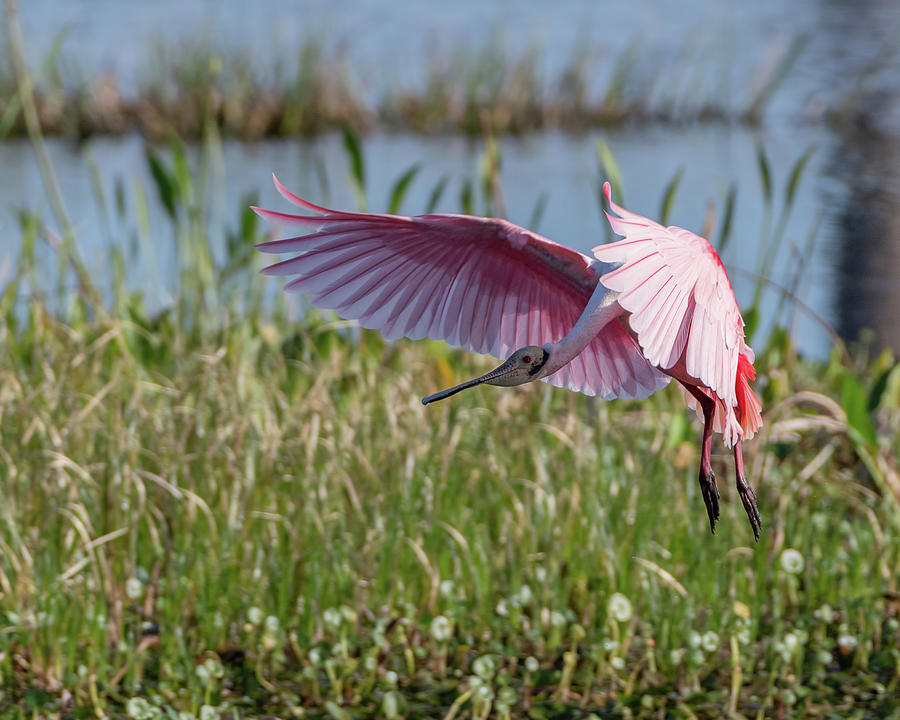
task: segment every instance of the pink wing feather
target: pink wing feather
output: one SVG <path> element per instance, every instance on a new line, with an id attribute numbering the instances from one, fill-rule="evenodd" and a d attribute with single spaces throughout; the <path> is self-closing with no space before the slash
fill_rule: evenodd
<path id="1" fill-rule="evenodd" d="M 611 208 L 619 217 L 606 213 L 613 230 L 625 239 L 596 247 L 592 251 L 600 261 L 620 264 L 618 268 L 603 275 L 599 280 L 607 287 L 620 292 L 619 303 L 630 313 L 629 323 L 650 363 L 664 370 L 672 370 L 681 361 L 688 376 L 695 379 L 721 402 L 716 414 L 716 429 L 723 434 L 727 445 L 751 436 L 760 424 L 759 404 L 746 382 L 752 371 L 753 352 L 744 342 L 743 321 L 729 280 L 716 251 L 707 240 L 679 227 L 666 227 L 622 208 L 612 202 L 609 183 L 605 183 L 604 191 Z M 744 357 L 738 377 L 740 356 Z"/>
<path id="2" fill-rule="evenodd" d="M 276 187 L 287 200 L 320 216 L 300 216 L 253 208 L 261 217 L 284 226 L 300 226 L 306 232 L 298 237 L 263 243 L 257 247 L 264 252 L 302 254 L 267 267 L 265 274 L 293 276 L 284 289 L 310 295 L 314 306 L 335 309 L 342 317 L 359 320 L 362 327 L 379 328 L 385 337 L 434 338 L 477 352 L 504 358 L 520 346 L 545 344 L 560 339 L 572 328 L 588 301 L 599 279 L 588 257 L 503 220 L 457 215 L 436 214 L 413 217 L 333 211 L 307 202 L 287 191 L 275 178 Z M 605 327 L 580 355 L 546 380 L 554 385 L 606 398 L 643 398 L 667 384 L 668 378 L 648 363 L 637 344 L 620 323 L 614 322 Z"/>

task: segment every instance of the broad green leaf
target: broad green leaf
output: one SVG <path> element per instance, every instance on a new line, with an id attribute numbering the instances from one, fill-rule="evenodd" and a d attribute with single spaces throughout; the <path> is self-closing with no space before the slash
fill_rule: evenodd
<path id="1" fill-rule="evenodd" d="M 243 195 L 240 204 L 241 209 L 240 237 L 249 243 L 255 239 L 258 217 L 251 207 L 258 204 L 258 194 L 254 192 Z"/>
<path id="2" fill-rule="evenodd" d="M 429 196 L 425 212 L 428 213 L 433 213 L 438 204 L 449 181 L 448 175 L 443 175 L 438 181 Z"/>
<path id="3" fill-rule="evenodd" d="M 866 397 L 862 387 L 856 376 L 848 370 L 844 372 L 842 392 L 842 405 L 847 418 L 848 425 L 856 431 L 870 447 L 874 448 L 877 444 L 877 436 L 868 411 Z"/>
<path id="4" fill-rule="evenodd" d="M 878 409 L 892 373 L 900 367 L 900 363 L 895 363 L 890 367 L 886 368 L 876 379 L 870 391 L 867 406 L 868 412 L 873 412 Z"/>
<path id="5" fill-rule="evenodd" d="M 190 203 L 193 193 L 193 185 L 191 173 L 183 142 L 177 136 L 173 136 L 170 141 L 172 156 L 173 169 L 172 174 L 174 178 L 176 188 L 182 203 L 186 204 Z"/>
<path id="6" fill-rule="evenodd" d="M 757 328 L 759 318 L 759 314 L 757 306 L 753 305 L 742 313 L 745 324 L 744 328 L 746 341 L 749 345 Z"/>
<path id="7" fill-rule="evenodd" d="M 606 142 L 601 138 L 596 141 L 596 151 L 602 174 L 610 183 L 617 204 L 621 205 L 625 204 L 621 175 L 619 168 L 613 155 Z"/>
<path id="8" fill-rule="evenodd" d="M 350 164 L 350 180 L 357 198 L 357 205 L 361 211 L 365 211 L 366 207 L 365 190 L 365 175 L 364 160 L 358 136 L 352 128 L 348 125 L 343 125 L 343 139 L 345 150 L 348 156 Z"/>
<path id="9" fill-rule="evenodd" d="M 764 198 L 767 205 L 771 205 L 772 195 L 772 189 L 770 165 L 766 155 L 764 147 L 762 143 L 758 141 L 756 148 L 757 163 L 760 175 L 760 180 Z"/>
<path id="10" fill-rule="evenodd" d="M 162 204 L 170 218 L 175 220 L 177 212 L 177 195 L 176 182 L 173 175 L 168 171 L 160 157 L 148 144 L 145 148 L 145 155 Z"/>
<path id="11" fill-rule="evenodd" d="M 791 170 L 785 193 L 785 211 L 792 206 L 796 190 L 798 186 L 808 162 L 815 150 L 815 145 L 812 145 L 798 158 Z"/>
<path id="12" fill-rule="evenodd" d="M 683 175 L 683 168 L 679 168 L 673 177 L 667 185 L 664 192 L 659 215 L 660 219 L 659 224 L 666 225 L 670 216 L 677 190 Z"/>
<path id="13" fill-rule="evenodd" d="M 737 188 L 736 184 L 732 183 L 726 197 L 721 228 L 718 239 L 717 245 L 719 253 L 723 251 L 730 237 L 733 222 L 733 218 L 736 199 Z"/>
<path id="14" fill-rule="evenodd" d="M 416 163 L 404 172 L 396 182 L 391 190 L 388 213 L 397 214 L 399 211 L 406 193 L 412 181 L 420 169 L 420 164 Z"/>

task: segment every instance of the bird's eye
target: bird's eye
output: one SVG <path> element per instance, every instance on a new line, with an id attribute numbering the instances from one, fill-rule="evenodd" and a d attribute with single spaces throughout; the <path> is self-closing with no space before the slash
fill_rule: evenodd
<path id="1" fill-rule="evenodd" d="M 527 355 L 522 357 L 522 359 L 524 363 L 529 364 L 531 363 L 532 359 L 529 355 Z"/>

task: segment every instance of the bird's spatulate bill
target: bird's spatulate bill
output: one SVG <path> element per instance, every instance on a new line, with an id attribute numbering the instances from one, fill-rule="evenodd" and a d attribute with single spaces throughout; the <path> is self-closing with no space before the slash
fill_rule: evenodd
<path id="1" fill-rule="evenodd" d="M 505 385 L 502 379 L 512 373 L 516 366 L 513 358 L 510 358 L 492 371 L 484 375 L 455 386 L 427 396 L 422 399 L 422 404 L 426 405 L 433 402 L 447 398 L 463 390 L 482 384 L 488 384 Z"/>

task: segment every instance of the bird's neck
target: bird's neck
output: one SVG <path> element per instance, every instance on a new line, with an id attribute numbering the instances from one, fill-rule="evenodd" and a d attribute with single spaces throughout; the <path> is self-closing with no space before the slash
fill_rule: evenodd
<path id="1" fill-rule="evenodd" d="M 598 282 L 596 287 L 587 305 L 571 331 L 556 343 L 550 343 L 544 346 L 549 356 L 539 375 L 540 378 L 551 375 L 573 360 L 589 344 L 605 325 L 626 312 L 617 301 L 619 293 L 608 289 Z"/>

